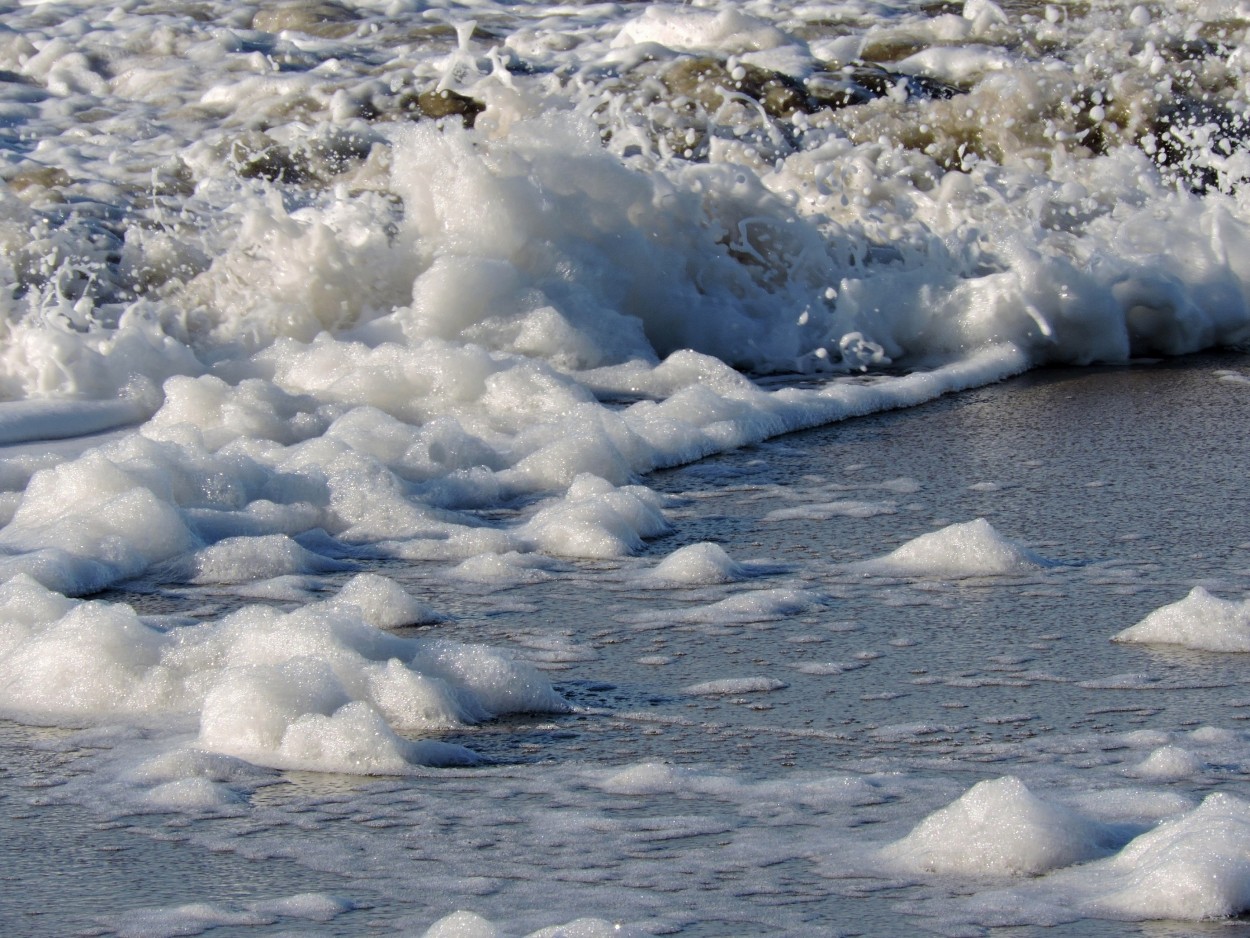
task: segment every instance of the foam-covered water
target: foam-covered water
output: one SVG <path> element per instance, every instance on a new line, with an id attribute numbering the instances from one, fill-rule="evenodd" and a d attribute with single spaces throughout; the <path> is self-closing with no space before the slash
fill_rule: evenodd
<path id="1" fill-rule="evenodd" d="M 1116 419 L 1050 400 L 1070 427 L 1016 432 L 1016 454 L 1040 437 L 1059 448 L 1022 460 L 958 420 L 1013 427 L 1011 394 L 967 398 L 946 414 L 942 453 L 925 449 L 923 417 L 846 424 L 833 442 L 772 444 L 763 463 L 697 461 L 798 430 L 931 401 L 1043 366 L 1109 363 L 1243 345 L 1250 337 L 1246 5 L 1195 2 L 588 5 L 382 2 L 149 4 L 127 0 L 106 11 L 86 2 L 0 4 L 0 717 L 60 729 L 37 744 L 66 754 L 54 799 L 119 823 L 134 816 L 260 867 L 277 856 L 363 883 L 363 898 L 284 878 L 271 894 L 101 906 L 94 920 L 122 935 L 295 926 L 300 921 L 442 933 L 598 932 L 617 921 L 645 931 L 871 930 L 902 910 L 944 930 L 1241 913 L 1245 857 L 1212 831 L 1242 824 L 1235 672 L 1224 657 L 1246 645 L 1238 447 L 1177 442 L 1165 407 L 1116 396 Z M 1245 391 L 1244 362 L 1232 357 L 1182 382 L 1181 420 L 1236 434 L 1201 410 Z M 1202 481 L 1149 516 L 1114 488 L 1148 483 L 1162 464 Z M 1155 879 L 1203 881 L 1207 847 L 1232 879 L 1157 902 Z M 786 475 L 789 446 L 817 447 L 837 465 Z M 449 864 L 428 874 L 435 901 L 411 901 L 410 860 Z M 1072 617 L 1093 633 L 1081 654 L 1060 652 Z M 1105 450 L 1143 460 L 1131 473 L 1097 461 Z M 1017 873 L 1043 874 L 1037 889 L 1000 884 Z M 1145 393 L 1181 393 L 1156 369 Z M 849 899 L 883 890 L 907 897 L 894 904 Z M 1051 474 L 1044 519 L 1031 494 Z M 970 665 L 968 640 L 993 656 Z M 333 785 L 338 774 L 389 778 Z M 1080 702 L 1049 704 L 1057 686 Z"/>

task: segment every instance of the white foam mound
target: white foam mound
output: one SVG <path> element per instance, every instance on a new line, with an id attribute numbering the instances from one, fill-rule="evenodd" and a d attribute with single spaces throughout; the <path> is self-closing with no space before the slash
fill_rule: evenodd
<path id="1" fill-rule="evenodd" d="M 68 601 L 26 577 L 16 577 L 0 588 L 0 714 L 77 725 L 121 720 L 181 732 L 198 726 L 197 747 L 265 766 L 354 773 L 403 773 L 415 765 L 467 764 L 478 760 L 470 750 L 428 739 L 414 741 L 403 736 L 428 734 L 512 712 L 564 712 L 568 706 L 534 668 L 488 646 L 401 637 L 378 630 L 364 615 L 383 618 L 406 608 L 386 589 L 379 607 L 364 613 L 356 603 L 313 603 L 289 614 L 264 606 L 245 607 L 217 621 L 163 629 L 150 624 L 125 604 Z M 217 781 L 218 771 L 188 766 L 185 772 L 166 772 L 158 781 L 170 784 L 152 797 L 160 804 L 208 805 L 220 801 L 224 793 L 200 782 L 175 784 L 190 777 Z M 376 577 L 348 589 L 378 598 Z"/>
<path id="2" fill-rule="evenodd" d="M 450 914 L 434 923 L 425 932 L 422 938 L 500 938 L 501 932 L 488 920 L 473 912 L 461 910 Z"/>
<path id="3" fill-rule="evenodd" d="M 414 597 L 392 580 L 378 574 L 364 573 L 356 576 L 347 582 L 333 599 L 327 602 L 333 606 L 353 606 L 358 610 L 367 623 L 380 628 L 395 628 L 408 625 L 425 624 L 443 621 L 446 617 Z"/>
<path id="4" fill-rule="evenodd" d="M 1220 792 L 1209 795 L 1198 807 L 1137 837 L 1113 857 L 1092 865 L 1084 879 L 1101 893 L 1088 903 L 1092 913 L 1135 920 L 1156 919 L 1200 920 L 1230 917 L 1250 910 L 1250 802 Z"/>
<path id="5" fill-rule="evenodd" d="M 708 585 L 732 582 L 743 577 L 745 573 L 744 567 L 733 560 L 725 550 L 717 544 L 706 542 L 680 547 L 666 557 L 652 570 L 649 578 L 662 584 L 681 585 Z"/>
<path id="6" fill-rule="evenodd" d="M 347 564 L 317 554 L 304 548 L 283 533 L 256 537 L 230 537 L 199 551 L 191 559 L 193 574 L 191 582 L 199 584 L 219 583 L 224 584 L 241 583 L 290 575 L 320 573 L 348 569 Z"/>
<path id="7" fill-rule="evenodd" d="M 0 531 L 0 579 L 25 572 L 61 591 L 92 592 L 122 577 L 134 575 L 155 563 L 167 561 L 199 546 L 186 521 L 159 492 L 170 485 L 153 463 L 154 446 L 131 441 L 88 452 L 79 459 L 37 472 L 31 479 L 9 524 Z"/>
<path id="8" fill-rule="evenodd" d="M 882 849 L 882 856 L 890 863 L 911 871 L 976 876 L 997 876 L 1015 874 L 1039 874 L 1107 854 L 1107 832 L 1104 826 L 1082 817 L 1066 807 L 1038 798 L 1019 779 L 1010 776 L 978 783 L 956 801 L 926 817 L 906 837 Z"/>
<path id="9" fill-rule="evenodd" d="M 884 557 L 855 564 L 853 568 L 864 572 L 891 575 L 949 577 L 953 578 L 1012 574 L 1040 568 L 1048 565 L 1045 559 L 1001 536 L 984 518 L 964 523 L 957 523 L 911 540 Z"/>
<path id="10" fill-rule="evenodd" d="M 1199 773 L 1203 767 L 1202 761 L 1190 751 L 1177 746 L 1167 745 L 1155 749 L 1141 762 L 1133 768 L 1132 773 L 1139 777 L 1152 779 L 1158 781 L 1171 781 L 1189 778 Z"/>
<path id="11" fill-rule="evenodd" d="M 1155 610 L 1135 625 L 1114 635 L 1113 642 L 1173 644 L 1199 650 L 1226 652 L 1250 652 L 1250 600 L 1240 602 L 1219 599 L 1200 586 L 1195 588 L 1183 599 Z"/>
<path id="12" fill-rule="evenodd" d="M 502 554 L 481 554 L 466 559 L 451 570 L 450 575 L 455 578 L 493 587 L 507 587 L 549 579 L 551 575 L 546 568 L 552 565 L 550 559 L 538 554 L 525 554 L 513 551 Z"/>
<path id="13" fill-rule="evenodd" d="M 553 501 L 539 510 L 522 529 L 521 537 L 538 549 L 555 555 L 589 558 L 610 558 L 624 556 L 642 546 L 643 539 L 667 532 L 670 527 L 661 514 L 658 497 L 648 489 L 638 486 L 616 487 L 598 476 L 580 473 L 572 482 L 565 497 Z"/>
<path id="14" fill-rule="evenodd" d="M 810 591 L 779 587 L 738 594 L 701 609 L 692 610 L 683 621 L 706 622 L 720 624 L 761 622 L 782 619 L 804 613 L 825 601 L 821 595 Z"/>

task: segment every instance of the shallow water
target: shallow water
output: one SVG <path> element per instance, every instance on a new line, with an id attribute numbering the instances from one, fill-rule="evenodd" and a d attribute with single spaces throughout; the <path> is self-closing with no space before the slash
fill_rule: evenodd
<path id="1" fill-rule="evenodd" d="M 147 832 L 136 828 L 133 818 L 114 818 L 104 805 L 83 806 L 47 798 L 74 770 L 79 754 L 74 746 L 65 751 L 55 744 L 60 733 L 45 734 L 6 723 L 0 729 L 4 765 L 0 788 L 0 808 L 6 848 L 5 871 L 0 889 L 0 919 L 9 935 L 47 936 L 100 933 L 101 918 L 132 908 L 174 906 L 209 896 L 218 901 L 245 901 L 315 890 L 332 890 L 337 880 L 280 860 L 261 865 L 240 860 L 238 855 L 188 847 L 173 828 Z M 215 934 L 231 934 L 229 927 Z"/>
<path id="2" fill-rule="evenodd" d="M 485 725 L 458 737 L 496 764 L 389 781 L 292 772 L 267 778 L 238 810 L 137 815 L 88 800 L 74 787 L 124 742 L 98 733 L 98 750 L 81 751 L 74 735 L 7 727 L 4 825 L 10 842 L 34 828 L 56 847 L 56 861 L 34 848 L 11 857 L 0 906 L 31 935 L 64 933 L 104 922 L 102 933 L 126 933 L 128 910 L 206 901 L 227 909 L 304 892 L 325 892 L 357 904 L 321 926 L 293 916 L 213 934 L 263 934 L 300 927 L 346 935 L 418 931 L 455 909 L 470 908 L 515 932 L 592 915 L 690 935 L 985 933 L 965 902 L 987 886 L 954 878 L 891 875 L 854 862 L 867 848 L 893 840 L 979 779 L 1017 774 L 1036 791 L 1071 801 L 1130 789 L 1195 799 L 1212 790 L 1248 796 L 1250 680 L 1238 656 L 1109 643 L 1109 637 L 1201 582 L 1227 596 L 1250 591 L 1250 536 L 1236 471 L 1250 455 L 1241 425 L 1250 359 L 1233 354 L 1115 368 L 1042 372 L 921 406 L 794 435 L 648 478 L 668 498 L 678 533 L 651 541 L 640 560 L 560 564 L 544 581 L 504 589 L 453 585 L 443 564 L 385 565 L 385 572 L 458 617 L 438 627 L 462 638 L 520 647 L 579 709 L 576 714 Z M 976 517 L 1057 564 L 1019 575 L 955 580 L 868 576 L 845 565 L 882 554 L 917 534 Z M 685 542 L 716 541 L 755 574 L 740 583 L 657 592 L 634 585 L 638 573 Z M 729 595 L 767 588 L 803 590 L 806 601 L 766 622 L 690 615 Z M 1226 934 L 1236 924 L 1117 923 L 1086 918 L 1050 929 L 1002 929 L 1002 935 Z M 1130 774 L 1164 736 L 1130 737 L 1139 730 L 1163 734 L 1203 754 L 1201 772 L 1165 782 Z M 609 781 L 615 772 L 652 761 L 690 771 L 687 781 L 634 790 Z M 841 501 L 874 502 L 882 514 L 765 521 L 769 512 Z M 785 682 L 773 691 L 702 696 L 683 690 L 701 682 L 753 676 Z M 1191 731 L 1206 725 L 1234 731 L 1196 743 Z M 190 608 L 213 599 L 184 588 L 175 599 Z M 1126 837 L 1152 822 L 1125 817 Z M 155 596 L 119 594 L 141 606 Z"/>

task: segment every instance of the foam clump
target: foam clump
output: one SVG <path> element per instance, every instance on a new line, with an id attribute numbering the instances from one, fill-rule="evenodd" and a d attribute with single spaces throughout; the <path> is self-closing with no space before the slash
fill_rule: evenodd
<path id="1" fill-rule="evenodd" d="M 289 394 L 272 384 L 256 379 L 249 379 L 232 386 L 219 378 L 205 375 L 196 377 L 173 376 L 163 385 L 164 403 L 141 430 L 150 439 L 196 443 L 214 452 L 239 439 L 261 439 L 290 444 L 324 429 L 325 420 L 316 413 L 316 400 Z"/>
<path id="2" fill-rule="evenodd" d="M 1180 747 L 1168 745 L 1156 749 L 1132 769 L 1133 775 L 1158 781 L 1173 781 L 1192 777 L 1202 771 L 1203 763 L 1194 753 Z"/>
<path id="3" fill-rule="evenodd" d="M 1221 652 L 1250 652 L 1250 601 L 1223 600 L 1209 593 L 1205 588 L 1197 586 L 1183 599 L 1155 610 L 1139 622 L 1115 635 L 1113 642 L 1173 644 L 1197 650 Z"/>
<path id="4" fill-rule="evenodd" d="M 127 779 L 138 782 L 155 784 L 190 777 L 204 777 L 216 781 L 226 781 L 242 777 L 250 778 L 268 774 L 239 760 L 224 755 L 192 749 L 173 749 L 149 758 L 130 769 L 126 774 Z"/>
<path id="5" fill-rule="evenodd" d="M 465 912 L 461 910 L 447 915 L 425 929 L 425 933 L 421 938 L 501 938 L 502 934 L 489 919 L 483 918 L 475 912 Z"/>
<path id="6" fill-rule="evenodd" d="M 151 444 L 130 441 L 91 451 L 76 460 L 34 473 L 9 524 L 0 533 L 0 578 L 25 573 L 60 592 L 85 593 L 99 590 L 122 578 L 140 573 L 150 566 L 182 555 L 199 545 L 185 520 L 160 490 L 172 481 L 163 478 L 162 454 Z"/>
<path id="7" fill-rule="evenodd" d="M 1045 559 L 1003 537 L 984 518 L 969 522 L 954 524 L 911 540 L 884 557 L 854 564 L 852 568 L 869 573 L 888 575 L 947 577 L 953 578 L 1004 575 L 1035 570 L 1048 565 Z"/>
<path id="8" fill-rule="evenodd" d="M 537 549 L 559 556 L 595 559 L 605 559 L 625 556 L 642 546 L 643 538 L 657 536 L 668 531 L 670 527 L 661 514 L 658 496 L 641 486 L 617 487 L 601 478 L 584 473 L 576 478 L 565 496 L 541 508 L 519 532 L 519 537 Z"/>
<path id="9" fill-rule="evenodd" d="M 120 719 L 178 732 L 198 727 L 195 747 L 264 766 L 371 774 L 408 772 L 413 765 L 464 765 L 480 761 L 469 750 L 430 739 L 413 740 L 399 734 L 427 735 L 515 712 L 565 712 L 569 707 L 534 667 L 488 646 L 398 637 L 369 624 L 356 604 L 312 603 L 289 614 L 264 606 L 245 607 L 217 621 L 167 628 L 155 627 L 124 604 L 70 601 L 24 577 L 0 586 L 0 606 L 24 609 L 0 628 L 0 712 L 33 720 L 80 724 Z M 160 803 L 206 806 L 230 797 L 216 785 L 233 779 L 235 763 L 172 755 L 173 762 L 149 762 L 138 782 L 158 785 Z M 383 602 L 374 615 L 398 609 Z M 360 589 L 370 593 L 378 583 L 367 580 Z"/>
<path id="10" fill-rule="evenodd" d="M 195 553 L 190 560 L 193 573 L 190 581 L 199 584 L 233 584 L 293 575 L 331 572 L 350 568 L 348 564 L 325 557 L 306 549 L 284 534 L 273 534 L 261 536 L 244 536 L 227 538 Z"/>
<path id="11" fill-rule="evenodd" d="M 393 580 L 377 574 L 363 573 L 355 576 L 344 585 L 333 599 L 328 600 L 327 604 L 335 607 L 354 606 L 369 625 L 386 629 L 419 624 L 428 624 L 444 621 L 446 617 L 426 604 L 419 601 Z"/>
<path id="12" fill-rule="evenodd" d="M 732 582 L 743 577 L 747 571 L 742 565 L 734 561 L 724 549 L 717 544 L 705 542 L 685 546 L 674 551 L 666 557 L 650 572 L 649 579 L 662 584 L 683 585 L 710 585 Z"/>
<path id="13" fill-rule="evenodd" d="M 417 644 L 410 666 L 468 692 L 474 701 L 491 715 L 527 712 L 568 712 L 568 705 L 543 676 L 529 664 L 515 660 L 505 653 L 489 646 L 463 643 L 446 640 L 426 640 Z"/>
<path id="14" fill-rule="evenodd" d="M 116 933 L 124 936 L 179 935 L 195 935 L 219 927 L 260 926 L 274 924 L 275 916 L 260 911 L 253 906 L 232 907 L 203 902 L 165 908 L 131 910 L 119 916 L 103 918 L 103 923 Z"/>
<path id="15" fill-rule="evenodd" d="M 0 585 L 0 656 L 19 645 L 44 623 L 63 617 L 76 606 L 77 602 L 45 587 L 28 574 L 18 574 Z"/>
<path id="16" fill-rule="evenodd" d="M 1100 893 L 1087 904 L 1097 914 L 1136 920 L 1154 919 L 1201 920 L 1231 917 L 1250 910 L 1250 802 L 1219 792 L 1208 795 L 1195 810 L 1165 821 L 1133 840 L 1113 857 L 1090 866 L 1086 878 Z"/>
<path id="17" fill-rule="evenodd" d="M 651 626 L 660 626 L 676 623 L 703 624 L 714 626 L 743 625 L 776 621 L 805 613 L 827 602 L 827 596 L 809 590 L 776 587 L 741 592 L 710 604 L 675 610 L 656 609 L 630 613 L 622 618 L 626 621 Z"/>
<path id="18" fill-rule="evenodd" d="M 502 938 L 502 934 L 496 926 L 488 920 L 473 912 L 461 910 L 450 914 L 431 925 L 423 934 L 423 938 Z"/>
<path id="19" fill-rule="evenodd" d="M 1108 832 L 1102 824 L 1083 818 L 1066 807 L 1038 798 L 1019 779 L 1009 776 L 977 783 L 956 801 L 926 817 L 904 838 L 882 849 L 882 856 L 890 863 L 911 871 L 974 876 L 994 876 L 1042 873 L 1105 855 L 1108 851 Z"/>
<path id="20" fill-rule="evenodd" d="M 65 717 L 118 715 L 146 709 L 150 704 L 169 701 L 163 673 L 159 669 L 162 652 L 168 645 L 166 636 L 142 622 L 129 608 L 98 602 L 76 604 L 62 615 L 37 623 L 0 654 L 0 707 L 14 715 Z"/>
<path id="21" fill-rule="evenodd" d="M 301 682 L 298 668 L 258 669 L 245 674 L 232 674 L 215 686 L 204 703 L 198 745 L 278 768 L 347 772 L 357 774 L 402 774 L 414 764 L 453 765 L 475 764 L 479 759 L 464 747 L 440 746 L 430 750 L 397 735 L 374 707 L 363 701 L 338 702 L 342 692 L 327 673 L 314 673 Z"/>
<path id="22" fill-rule="evenodd" d="M 778 587 L 739 593 L 705 607 L 696 608 L 679 617 L 681 621 L 698 622 L 721 625 L 732 624 L 748 624 L 780 620 L 805 613 L 825 602 L 826 598 L 820 594 L 807 590 Z"/>
<path id="23" fill-rule="evenodd" d="M 882 515 L 896 514 L 897 509 L 892 502 L 869 501 L 844 499 L 836 501 L 797 506 L 770 511 L 764 517 L 764 521 L 826 521 L 836 517 L 866 519 Z"/>
<path id="24" fill-rule="evenodd" d="M 325 923 L 341 914 L 355 909 L 356 905 L 351 900 L 323 893 L 309 892 L 256 903 L 256 908 L 262 911 L 321 923 Z"/>
<path id="25" fill-rule="evenodd" d="M 487 553 L 470 557 L 455 566 L 449 573 L 455 578 L 494 587 L 504 587 L 547 580 L 551 575 L 546 568 L 552 564 L 551 559 L 538 554 L 524 554 L 514 550 L 501 554 Z"/>

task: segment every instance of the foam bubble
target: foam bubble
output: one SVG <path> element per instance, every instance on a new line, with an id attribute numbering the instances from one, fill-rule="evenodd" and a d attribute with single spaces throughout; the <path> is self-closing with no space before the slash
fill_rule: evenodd
<path id="1" fill-rule="evenodd" d="M 884 557 L 851 565 L 855 570 L 886 575 L 948 577 L 952 578 L 1003 575 L 1031 571 L 1046 566 L 1048 562 L 1034 553 L 1004 538 L 984 518 L 969 522 L 954 524 L 935 532 L 919 536 Z"/>
<path id="2" fill-rule="evenodd" d="M 329 603 L 336 606 L 352 606 L 359 610 L 365 621 L 379 628 L 396 628 L 402 626 L 440 622 L 447 618 L 431 607 L 419 601 L 394 581 L 378 574 L 364 573 L 355 576 L 346 583 Z"/>
<path id="3" fill-rule="evenodd" d="M 481 554 L 468 558 L 457 565 L 449 572 L 452 577 L 499 588 L 543 581 L 552 577 L 547 568 L 551 566 L 550 559 L 538 554 L 524 554 L 513 550 L 502 554 Z"/>
<path id="4" fill-rule="evenodd" d="M 1183 599 L 1155 610 L 1135 625 L 1116 634 L 1112 640 L 1122 642 L 1172 644 L 1201 650 L 1223 652 L 1250 652 L 1250 601 L 1241 602 L 1220 599 L 1198 585 Z"/>
<path id="5" fill-rule="evenodd" d="M 424 933 L 423 938 L 501 938 L 501 933 L 495 925 L 481 916 L 469 911 L 457 911 L 435 922 Z"/>
<path id="6" fill-rule="evenodd" d="M 1107 854 L 1109 836 L 1104 826 L 1082 817 L 1065 807 L 1036 797 L 1019 779 L 1010 776 L 978 783 L 956 801 L 926 817 L 907 837 L 881 850 L 885 860 L 911 870 L 972 876 L 1022 874 L 1039 874 Z"/>
<path id="7" fill-rule="evenodd" d="M 228 538 L 198 552 L 190 559 L 194 572 L 190 580 L 196 583 L 238 583 L 281 576 L 310 573 L 323 573 L 351 568 L 348 564 L 318 555 L 302 547 L 286 535 L 275 534 L 264 536 Z"/>
<path id="8" fill-rule="evenodd" d="M 745 568 L 733 560 L 723 548 L 716 544 L 704 542 L 685 546 L 674 551 L 662 560 L 650 573 L 650 578 L 661 583 L 676 585 L 706 585 L 731 582 L 744 576 Z"/>
<path id="9" fill-rule="evenodd" d="M 60 600 L 30 580 L 15 579 L 4 587 L 10 601 L 22 601 L 27 614 L 10 625 L 0 655 L 0 709 L 28 719 L 91 723 L 121 717 L 171 733 L 198 726 L 197 747 L 267 766 L 361 773 L 403 773 L 416 764 L 472 764 L 479 760 L 469 750 L 428 739 L 413 741 L 398 733 L 429 735 L 507 713 L 567 711 L 567 704 L 532 667 L 486 646 L 400 638 L 367 624 L 356 605 L 310 604 L 289 614 L 265 607 L 246 607 L 218 621 L 161 630 L 144 622 L 128 605 Z M 215 783 L 231 778 L 226 768 L 182 758 L 177 764 L 150 763 L 143 774 L 159 784 L 175 785 L 160 794 L 161 803 L 221 800 L 227 796 L 206 784 L 177 782 L 196 778 Z"/>
<path id="10" fill-rule="evenodd" d="M 658 498 L 650 490 L 635 486 L 616 488 L 601 478 L 583 473 L 575 479 L 566 496 L 540 509 L 518 534 L 522 539 L 547 552 L 563 556 L 605 558 L 625 556 L 641 546 L 643 538 L 666 532 L 670 528 L 660 512 Z"/>
<path id="11" fill-rule="evenodd" d="M 1086 875 L 1100 892 L 1087 902 L 1088 907 L 1100 914 L 1136 920 L 1151 919 L 1204 920 L 1234 916 L 1250 909 L 1250 855 L 1246 847 L 1250 833 L 1250 805 L 1235 796 L 1218 792 L 1208 795 L 1196 809 L 1167 821 L 1130 842 L 1118 854 L 1091 867 Z"/>
<path id="12" fill-rule="evenodd" d="M 1202 771 L 1203 765 L 1196 755 L 1185 749 L 1175 746 L 1164 746 L 1153 751 L 1141 762 L 1132 769 L 1134 775 L 1159 781 L 1174 781 L 1192 777 Z"/>

